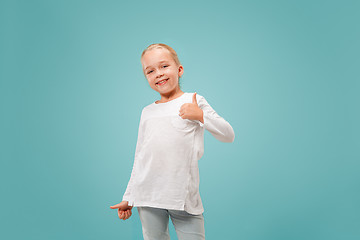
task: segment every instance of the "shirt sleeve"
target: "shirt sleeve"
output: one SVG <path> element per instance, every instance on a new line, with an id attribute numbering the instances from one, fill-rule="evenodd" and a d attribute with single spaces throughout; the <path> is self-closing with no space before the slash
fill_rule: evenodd
<path id="1" fill-rule="evenodd" d="M 132 196 L 134 179 L 135 179 L 137 174 L 136 171 L 137 157 L 140 150 L 143 139 L 143 131 L 142 126 L 143 112 L 142 110 L 138 131 L 138 135 L 135 153 L 134 161 L 132 170 L 129 182 L 128 183 L 125 193 L 124 193 L 122 201 L 128 201 L 128 205 L 131 206 L 135 205 L 134 204 L 134 200 Z"/>
<path id="2" fill-rule="evenodd" d="M 197 101 L 198 105 L 203 111 L 203 117 L 204 123 L 201 122 L 197 120 L 201 127 L 203 127 L 207 130 L 217 139 L 222 142 L 233 142 L 235 137 L 235 135 L 232 126 L 223 118 L 217 114 L 215 110 L 211 107 L 204 97 L 198 94 L 197 95 Z"/>

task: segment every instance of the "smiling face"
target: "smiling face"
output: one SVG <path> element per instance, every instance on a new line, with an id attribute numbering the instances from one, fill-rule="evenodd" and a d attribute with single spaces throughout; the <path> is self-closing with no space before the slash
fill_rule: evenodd
<path id="1" fill-rule="evenodd" d="M 141 60 L 144 74 L 148 81 L 151 88 L 158 92 L 162 95 L 175 95 L 180 89 L 178 82 L 180 76 L 181 77 L 183 73 L 183 66 L 176 64 L 171 54 L 167 49 L 161 48 L 156 48 L 146 52 L 143 56 Z"/>

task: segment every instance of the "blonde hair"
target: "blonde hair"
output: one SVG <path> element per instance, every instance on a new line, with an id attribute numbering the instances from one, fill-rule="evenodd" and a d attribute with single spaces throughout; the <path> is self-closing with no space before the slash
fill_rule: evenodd
<path id="1" fill-rule="evenodd" d="M 151 50 L 154 49 L 160 48 L 165 49 L 169 51 L 173 59 L 178 66 L 181 65 L 181 64 L 178 58 L 176 51 L 174 49 L 167 45 L 162 43 L 155 43 L 150 45 L 142 52 L 141 59 L 146 52 Z"/>

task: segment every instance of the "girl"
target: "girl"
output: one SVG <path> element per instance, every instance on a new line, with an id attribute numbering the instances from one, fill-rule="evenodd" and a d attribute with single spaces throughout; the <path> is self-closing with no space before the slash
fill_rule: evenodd
<path id="1" fill-rule="evenodd" d="M 198 160 L 202 157 L 204 149 L 204 129 L 208 130 L 215 138 L 223 142 L 234 142 L 234 132 L 230 124 L 216 113 L 203 96 L 192 93 L 183 92 L 179 85 L 179 79 L 183 74 L 183 67 L 180 63 L 176 53 L 172 48 L 164 44 L 152 44 L 143 51 L 141 58 L 143 72 L 151 88 L 160 94 L 160 99 L 143 108 L 140 121 L 134 163 L 130 179 L 121 203 L 109 207 L 118 210 L 119 219 L 127 220 L 132 214 L 132 207 L 137 207 L 142 226 L 144 240 L 170 240 L 168 228 L 169 215 L 173 223 L 179 239 L 205 239 L 203 207 L 199 192 L 199 177 Z"/>

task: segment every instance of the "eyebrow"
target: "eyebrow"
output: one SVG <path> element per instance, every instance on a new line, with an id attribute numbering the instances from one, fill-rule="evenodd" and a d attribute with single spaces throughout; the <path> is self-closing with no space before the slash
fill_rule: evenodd
<path id="1" fill-rule="evenodd" d="M 163 60 L 158 63 L 167 63 L 168 61 L 167 60 Z M 145 68 L 145 70 L 151 67 L 152 66 L 149 66 Z"/>

